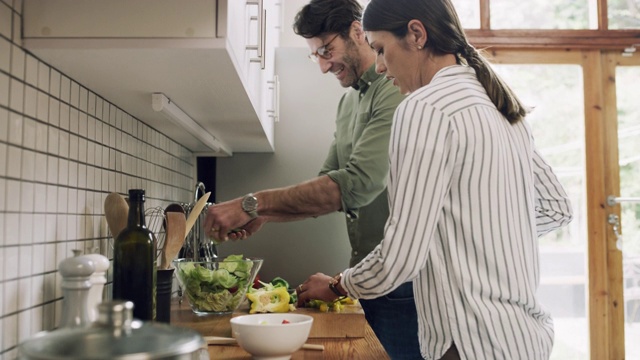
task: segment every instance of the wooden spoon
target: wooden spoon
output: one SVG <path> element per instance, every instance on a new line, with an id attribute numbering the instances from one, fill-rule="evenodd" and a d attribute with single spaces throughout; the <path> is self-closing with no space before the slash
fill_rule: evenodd
<path id="1" fill-rule="evenodd" d="M 105 216 L 111 233 L 114 239 L 119 235 L 122 230 L 126 228 L 128 215 L 129 206 L 125 200 L 120 194 L 113 192 L 108 195 L 105 200 L 104 207 Z"/>
<path id="2" fill-rule="evenodd" d="M 166 236 L 161 255 L 160 269 L 168 269 L 170 266 L 172 261 L 178 254 L 183 245 L 185 239 L 186 219 L 184 212 L 166 212 Z"/>
<path id="3" fill-rule="evenodd" d="M 214 336 L 205 336 L 204 339 L 208 345 L 237 345 L 237 340 L 234 338 Z M 306 343 L 301 346 L 302 349 L 324 351 L 324 345 L 320 344 L 310 344 Z"/>

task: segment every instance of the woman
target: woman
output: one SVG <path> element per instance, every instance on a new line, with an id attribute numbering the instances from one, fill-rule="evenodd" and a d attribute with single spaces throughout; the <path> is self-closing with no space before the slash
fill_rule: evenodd
<path id="1" fill-rule="evenodd" d="M 382 242 L 361 262 L 333 278 L 320 273 L 312 276 L 298 288 L 300 306 L 310 299 L 335 300 L 338 294 L 364 299 L 383 295 L 409 279 L 413 279 L 422 355 L 425 359 L 549 359 L 553 342 L 553 323 L 549 314 L 536 298 L 539 274 L 537 237 L 570 223 L 572 215 L 569 200 L 557 178 L 535 148 L 529 127 L 524 120 L 527 111 L 515 95 L 491 68 L 489 64 L 468 42 L 450 0 L 372 0 L 364 11 L 363 24 L 370 43 L 377 54 L 376 69 L 387 76 L 407 97 L 395 111 L 390 147 L 389 199 L 390 213 Z"/>

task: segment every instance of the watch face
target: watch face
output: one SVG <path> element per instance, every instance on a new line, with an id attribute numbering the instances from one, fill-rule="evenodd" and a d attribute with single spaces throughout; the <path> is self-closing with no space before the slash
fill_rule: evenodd
<path id="1" fill-rule="evenodd" d="M 248 211 L 252 211 L 256 210 L 257 206 L 257 198 L 254 196 L 246 196 L 243 200 L 242 204 L 243 210 Z"/>

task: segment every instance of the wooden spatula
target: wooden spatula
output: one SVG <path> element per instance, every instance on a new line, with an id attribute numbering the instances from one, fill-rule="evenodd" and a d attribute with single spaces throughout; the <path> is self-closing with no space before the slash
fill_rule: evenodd
<path id="1" fill-rule="evenodd" d="M 170 268 L 171 262 L 177 255 L 182 247 L 185 239 L 186 219 L 184 212 L 168 212 L 165 214 L 166 218 L 166 236 L 161 255 L 160 269 L 166 269 Z"/>
<path id="2" fill-rule="evenodd" d="M 200 215 L 203 209 L 206 204 L 211 192 L 207 192 L 198 200 L 191 211 L 187 220 L 184 236 L 185 239 L 189 233 Z"/>

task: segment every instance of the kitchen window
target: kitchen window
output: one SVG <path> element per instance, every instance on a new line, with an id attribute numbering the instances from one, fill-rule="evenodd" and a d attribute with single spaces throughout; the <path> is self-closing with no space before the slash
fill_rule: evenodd
<path id="1" fill-rule="evenodd" d="M 640 110 L 637 106 L 637 95 L 640 91 L 640 38 L 640 3 L 636 0 L 528 0 L 517 2 L 506 0 L 453 0 L 470 41 L 476 48 L 483 49 L 498 71 L 526 103 L 537 107 L 529 117 L 537 145 L 552 164 L 569 192 L 576 216 L 571 225 L 540 239 L 541 259 L 541 282 L 539 296 L 549 306 L 556 321 L 556 340 L 552 359 L 611 359 L 640 358 L 640 274 L 640 266 L 633 260 L 640 256 L 640 203 L 607 204 L 607 196 L 640 197 L 640 143 L 636 140 L 640 130 Z M 617 217 L 617 235 L 610 220 Z"/>

